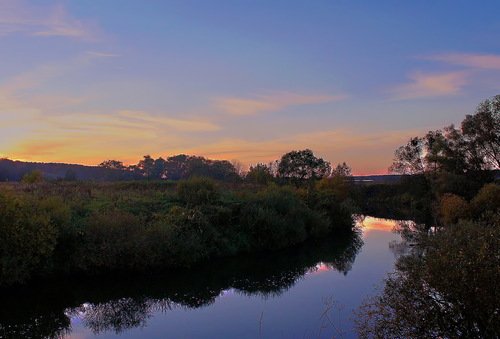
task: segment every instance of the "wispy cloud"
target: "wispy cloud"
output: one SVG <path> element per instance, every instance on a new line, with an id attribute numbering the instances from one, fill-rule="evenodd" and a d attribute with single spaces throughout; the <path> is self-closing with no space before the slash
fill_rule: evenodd
<path id="1" fill-rule="evenodd" d="M 410 82 L 403 84 L 391 89 L 390 91 L 392 99 L 399 100 L 422 98 L 431 97 L 447 96 L 459 94 L 462 88 L 467 84 L 468 72 L 462 71 L 454 71 L 456 72 L 438 73 L 427 73 L 417 72 L 410 75 Z"/>
<path id="2" fill-rule="evenodd" d="M 474 68 L 489 69 L 500 70 L 500 55 L 492 54 L 479 54 L 457 53 L 448 53 L 446 54 L 439 54 L 425 57 L 423 58 L 427 60 L 438 61 L 456 65 L 464 66 Z"/>
<path id="3" fill-rule="evenodd" d="M 163 152 L 171 145 L 178 145 L 186 142 L 187 135 L 197 132 L 211 132 L 220 129 L 215 124 L 197 119 L 183 119 L 171 118 L 163 114 L 162 115 L 139 111 L 121 111 L 101 114 L 93 113 L 77 113 L 54 116 L 49 116 L 42 111 L 26 112 L 22 122 L 12 116 L 9 130 L 14 133 L 6 133 L 6 147 L 1 147 L 0 152 L 9 155 L 14 158 L 43 161 L 71 161 L 79 163 L 92 163 L 113 156 L 126 160 L 130 156 L 138 157 L 142 154 Z M 1 125 L 0 132 L 5 128 Z"/>
<path id="4" fill-rule="evenodd" d="M 291 106 L 306 105 L 319 104 L 346 99 L 346 95 L 309 94 L 302 94 L 287 92 L 275 92 L 268 94 L 255 96 L 251 98 L 233 97 L 215 98 L 215 104 L 217 108 L 228 114 L 241 116 L 259 114 L 259 113 L 280 111 Z"/>
<path id="5" fill-rule="evenodd" d="M 0 2 L 0 36 L 9 34 L 18 33 L 34 36 L 49 37 L 64 37 L 78 39 L 91 40 L 95 39 L 97 30 L 95 26 L 77 19 L 71 16 L 61 4 L 49 7 L 37 7 L 29 5 L 24 1 L 20 0 L 4 0 Z"/>
<path id="6" fill-rule="evenodd" d="M 278 159 L 285 153 L 295 149 L 311 148 L 317 154 L 334 163 L 345 161 L 349 163 L 357 174 L 386 173 L 388 166 L 392 160 L 394 150 L 411 136 L 421 134 L 422 130 L 380 131 L 374 131 L 362 132 L 358 129 L 349 127 L 332 130 L 314 131 L 286 137 L 258 141 L 230 138 L 222 138 L 214 142 L 202 144 L 188 149 L 182 148 L 170 150 L 174 153 L 184 153 L 201 155 L 216 159 L 238 159 L 247 165 L 259 162 L 268 162 Z"/>

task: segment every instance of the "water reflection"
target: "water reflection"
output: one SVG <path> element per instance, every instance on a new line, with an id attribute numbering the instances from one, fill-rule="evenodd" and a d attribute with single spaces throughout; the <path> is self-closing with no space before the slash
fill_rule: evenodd
<path id="1" fill-rule="evenodd" d="M 351 270 L 354 260 L 362 245 L 362 240 L 358 233 L 354 232 L 342 237 L 306 243 L 302 246 L 276 252 L 249 255 L 216 261 L 194 267 L 189 270 L 177 271 L 154 276 L 62 280 L 40 283 L 35 286 L 4 291 L 0 291 L 1 304 L 0 311 L 0 337 L 8 338 L 17 337 L 29 338 L 60 337 L 71 332 L 71 318 L 77 317 L 96 334 L 105 331 L 113 331 L 118 333 L 131 328 L 146 326 L 149 318 L 158 311 L 166 312 L 175 308 L 195 308 L 204 307 L 213 303 L 219 296 L 232 292 L 248 295 L 257 295 L 268 298 L 282 294 L 308 273 L 329 269 L 337 270 L 345 275 Z"/>

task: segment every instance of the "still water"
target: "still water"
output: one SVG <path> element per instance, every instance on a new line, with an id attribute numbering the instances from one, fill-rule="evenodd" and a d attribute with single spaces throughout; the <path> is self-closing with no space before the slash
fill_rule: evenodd
<path id="1" fill-rule="evenodd" d="M 387 273 L 393 270 L 396 258 L 403 249 L 400 236 L 392 231 L 397 221 L 366 217 L 359 221 L 360 232 L 340 239 L 328 239 L 307 243 L 300 247 L 271 253 L 221 260 L 187 270 L 158 276 L 138 277 L 120 277 L 87 281 L 79 280 L 53 282 L 3 295 L 0 310 L 0 338 L 36 338 L 47 337 L 70 338 L 328 338 L 336 337 L 347 338 L 356 337 L 353 320 L 353 312 L 367 296 L 373 295 Z"/>

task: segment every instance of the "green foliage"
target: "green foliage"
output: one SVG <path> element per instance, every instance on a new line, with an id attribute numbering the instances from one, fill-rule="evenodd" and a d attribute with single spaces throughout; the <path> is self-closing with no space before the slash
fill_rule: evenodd
<path id="1" fill-rule="evenodd" d="M 327 177 L 331 171 L 330 163 L 322 159 L 315 156 L 311 150 L 305 149 L 306 150 L 292 151 L 283 155 L 278 165 L 278 174 L 280 178 L 291 181 L 296 184 L 300 184 L 306 180 Z"/>
<path id="2" fill-rule="evenodd" d="M 248 172 L 245 177 L 246 181 L 259 184 L 265 185 L 272 182 L 274 178 L 272 174 L 271 169 L 270 167 L 264 164 L 263 164 L 258 163 L 260 164 L 258 164 L 254 166 L 250 166 L 250 168 Z"/>
<path id="3" fill-rule="evenodd" d="M 36 271 L 41 269 L 51 257 L 56 244 L 59 228 L 69 220 L 69 212 L 60 199 L 52 198 L 37 200 L 30 197 L 26 198 L 21 198 L 12 194 L 5 194 L 0 192 L 0 284 L 9 284 L 23 282 L 27 279 Z"/>
<path id="4" fill-rule="evenodd" d="M 80 269 L 86 270 L 90 269 L 99 271 L 110 268 L 119 269 L 123 269 L 135 265 L 140 257 L 139 249 L 143 240 L 143 225 L 139 218 L 127 212 L 116 210 L 109 210 L 111 211 L 96 212 L 87 217 L 83 224 L 81 231 L 81 240 L 82 244 L 79 248 L 76 260 Z"/>
<path id="5" fill-rule="evenodd" d="M 236 187 L 224 191 L 212 180 L 204 178 L 193 178 L 174 185 L 167 182 L 154 182 L 106 183 L 62 182 L 46 183 L 32 187 L 21 185 L 0 186 L 0 286 L 26 282 L 35 277 L 73 274 L 90 275 L 122 271 L 142 271 L 189 266 L 209 258 L 234 255 L 241 252 L 279 249 L 300 243 L 311 237 L 319 237 L 335 231 L 350 230 L 352 226 L 349 209 L 340 198 L 311 200 L 312 194 L 305 189 L 271 186 L 256 192 Z"/>
<path id="6" fill-rule="evenodd" d="M 178 183 L 177 190 L 178 196 L 181 201 L 189 206 L 201 205 L 202 204 L 216 203 L 220 196 L 214 183 L 211 179 L 199 177 L 195 177 L 188 180 L 182 181 Z"/>

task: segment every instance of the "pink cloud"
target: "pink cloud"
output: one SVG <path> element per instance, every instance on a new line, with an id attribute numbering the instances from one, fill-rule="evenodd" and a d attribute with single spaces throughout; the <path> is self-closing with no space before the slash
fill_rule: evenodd
<path id="1" fill-rule="evenodd" d="M 230 97 L 215 99 L 216 107 L 226 113 L 239 116 L 253 115 L 265 112 L 273 112 L 280 111 L 291 106 L 319 104 L 346 99 L 347 95 L 308 94 L 300 94 L 288 92 L 276 92 L 266 95 L 259 95 L 252 98 Z"/>
<path id="2" fill-rule="evenodd" d="M 35 36 L 41 36 L 48 37 L 55 36 L 79 39 L 90 40 L 95 39 L 96 28 L 88 23 L 78 20 L 70 15 L 63 6 L 59 5 L 48 7 L 38 7 L 29 5 L 25 2 L 20 0 L 5 0 L 0 3 L 0 36 L 15 33 L 20 33 Z"/>
<path id="3" fill-rule="evenodd" d="M 438 73 L 427 73 L 417 72 L 410 75 L 409 77 L 411 81 L 408 83 L 400 85 L 390 90 L 393 99 L 400 100 L 421 98 L 430 97 L 448 96 L 458 94 L 467 82 L 468 72 L 460 71 L 454 71 L 456 72 Z"/>
<path id="4" fill-rule="evenodd" d="M 456 53 L 450 53 L 446 54 L 440 54 L 424 58 L 429 60 L 445 62 L 447 63 L 475 68 L 489 69 L 500 70 L 500 55 L 490 54 L 478 54 Z"/>

